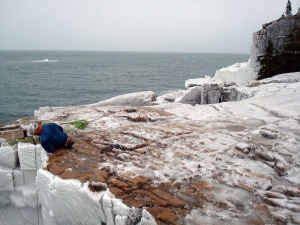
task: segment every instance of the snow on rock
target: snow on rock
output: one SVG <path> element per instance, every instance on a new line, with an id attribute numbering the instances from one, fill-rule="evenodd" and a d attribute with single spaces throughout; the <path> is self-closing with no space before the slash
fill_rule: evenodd
<path id="1" fill-rule="evenodd" d="M 197 104 L 212 104 L 220 102 L 220 98 L 222 94 L 222 88 L 224 84 L 221 80 L 213 78 L 207 76 L 204 78 L 190 79 L 185 82 L 185 88 L 188 90 L 179 91 L 171 93 L 168 93 L 158 97 L 157 100 L 158 103 L 181 103 L 194 105 Z"/>
<path id="2" fill-rule="evenodd" d="M 86 185 L 77 180 L 63 180 L 42 169 L 38 171 L 37 181 L 37 188 L 39 195 L 39 200 L 42 206 L 43 218 L 46 224 L 98 224 L 102 222 L 107 223 L 102 203 L 102 199 L 105 192 L 93 193 L 89 191 Z"/>
<path id="3" fill-rule="evenodd" d="M 51 112 L 52 110 L 52 108 L 48 106 L 44 107 L 40 107 L 39 110 L 35 110 L 34 113 L 34 117 L 38 117 L 43 115 L 47 112 Z"/>
<path id="4" fill-rule="evenodd" d="M 39 195 L 39 201 L 42 207 L 42 211 L 44 224 L 97 224 L 101 221 L 102 223 L 114 225 L 115 224 L 121 225 L 122 224 L 137 224 L 141 219 L 143 217 L 141 209 L 133 207 L 131 208 L 125 205 L 120 199 L 116 198 L 109 190 L 105 190 L 97 192 L 91 192 L 88 187 L 90 183 L 83 184 L 77 180 L 64 180 L 57 176 L 56 176 L 42 169 L 38 171 L 37 182 L 37 187 Z M 149 220 L 149 224 L 153 224 L 154 218 L 147 214 L 143 220 Z"/>
<path id="5" fill-rule="evenodd" d="M 41 162 L 41 152 L 43 161 L 47 159 L 47 155 L 40 145 L 34 145 L 32 144 L 19 142 L 19 143 L 13 146 L 3 146 L 0 148 L 5 150 L 2 153 L 6 150 L 7 162 L 2 158 L 0 169 L 0 224 L 13 224 L 18 224 L 22 225 L 31 224 L 38 224 L 38 219 L 42 215 L 37 215 L 40 211 L 40 207 L 37 200 L 36 183 L 36 172 L 41 164 L 45 165 L 45 162 Z M 36 160 L 37 162 L 35 165 L 35 149 L 37 149 L 37 156 Z M 19 161 L 24 166 L 20 167 L 18 163 Z M 9 166 L 5 168 L 3 165 Z M 39 224 L 42 224 L 41 219 Z"/>
<path id="6" fill-rule="evenodd" d="M 257 73 L 254 72 L 250 64 L 250 59 L 248 62 L 238 63 L 232 65 L 227 67 L 216 71 L 215 76 L 216 79 L 220 79 L 224 82 L 230 83 L 228 82 L 233 82 L 239 85 L 244 84 L 245 84 L 250 81 L 256 79 Z"/>
<path id="7" fill-rule="evenodd" d="M 3 207 L 10 205 L 11 201 L 10 200 L 10 196 L 9 192 L 5 191 L 0 191 L 0 208 Z"/>
<path id="8" fill-rule="evenodd" d="M 3 147 L 5 146 L 1 147 L 0 148 L 0 165 L 13 169 L 16 168 L 18 160 L 17 159 L 17 151 L 15 147 L 9 146 Z"/>
<path id="9" fill-rule="evenodd" d="M 246 96 L 241 101 L 227 102 L 212 105 L 182 104 L 175 101 L 171 104 L 163 104 L 140 107 L 107 106 L 69 107 L 54 110 L 45 114 L 41 118 L 59 122 L 61 117 L 65 121 L 77 118 L 90 118 L 89 130 L 70 132 L 76 143 L 70 151 L 60 150 L 49 156 L 47 171 L 39 170 L 39 193 L 45 199 L 41 203 L 45 220 L 58 223 L 63 220 L 67 225 L 72 218 L 57 211 L 52 208 L 67 207 L 54 194 L 62 192 L 58 196 L 68 196 L 67 192 L 75 191 L 81 195 L 83 188 L 86 193 L 76 201 L 83 202 L 92 209 L 97 208 L 99 215 L 93 214 L 100 220 L 109 224 L 124 224 L 128 223 L 149 224 L 161 223 L 170 224 L 198 224 L 204 221 L 210 224 L 223 222 L 241 224 L 248 224 L 252 221 L 267 223 L 284 223 L 288 221 L 297 221 L 290 224 L 297 224 L 298 219 L 294 212 L 300 207 L 299 200 L 299 129 L 300 97 L 298 77 L 300 72 L 291 79 L 283 80 L 282 76 L 274 77 L 268 81 L 262 80 L 247 86 L 236 86 L 241 96 Z M 104 155 L 100 152 L 112 144 L 119 144 L 121 148 L 113 148 Z M 101 204 L 93 203 L 93 198 L 88 196 L 95 196 Z M 192 87 L 185 91 L 206 87 L 207 83 L 202 87 Z M 88 221 L 83 217 L 73 217 L 79 220 Z M 285 184 L 281 190 L 277 184 Z M 95 183 L 101 183 L 107 185 L 95 185 Z M 74 179 L 81 181 L 74 183 Z M 51 186 L 46 188 L 43 184 Z"/>
<path id="10" fill-rule="evenodd" d="M 300 155 L 299 126 L 300 116 L 300 72 L 276 76 L 265 80 L 251 82 L 246 85 L 226 85 L 223 81 L 217 85 L 209 83 L 209 78 L 196 87 L 191 86 L 180 94 L 175 94 L 169 98 L 172 104 L 157 104 L 163 101 L 158 101 L 146 106 L 102 106 L 95 104 L 84 106 L 53 108 L 40 114 L 36 119 L 56 122 L 66 128 L 65 123 L 78 118 L 91 121 L 85 131 L 68 127 L 68 134 L 76 141 L 71 150 L 60 149 L 47 156 L 42 149 L 37 164 L 43 167 L 37 171 L 36 185 L 38 192 L 38 202 L 34 190 L 34 182 L 36 170 L 34 150 L 36 146 L 27 144 L 17 144 L 20 161 L 20 169 L 14 168 L 0 167 L 0 200 L 0 221 L 6 224 L 12 212 L 19 218 L 27 219 L 28 214 L 24 213 L 23 209 L 41 209 L 42 224 L 110 224 L 114 225 L 127 224 L 151 225 L 158 224 L 299 224 L 300 199 Z M 208 105 L 191 104 L 206 92 L 206 87 L 216 91 L 231 87 L 231 101 Z M 178 103 L 178 99 L 185 99 L 189 104 Z M 4 215 L 8 207 L 11 211 Z M 111 150 L 105 151 L 111 145 Z"/>
<path id="11" fill-rule="evenodd" d="M 143 92 L 138 92 L 130 93 L 114 97 L 110 99 L 105 100 L 94 104 L 89 105 L 91 106 L 141 106 L 146 105 L 156 100 L 156 96 L 154 92 L 150 91 L 145 91 Z"/>
<path id="12" fill-rule="evenodd" d="M 188 89 L 183 96 L 180 97 L 177 101 L 177 102 L 187 104 L 196 105 L 194 104 L 199 104 L 203 105 L 204 104 L 208 104 L 219 103 L 221 95 L 221 87 L 218 85 L 210 84 L 206 84 L 202 87 L 196 86 Z"/>
<path id="13" fill-rule="evenodd" d="M 17 208 L 13 206 L 7 206 L 9 207 L 4 207 L 0 208 L 0 217 L 1 225 L 10 225 L 12 224 L 17 225 L 42 224 L 41 220 L 38 221 L 37 211 L 35 208 L 27 207 L 21 208 Z"/>
<path id="14" fill-rule="evenodd" d="M 15 187 L 19 187 L 24 185 L 25 184 L 24 180 L 23 171 L 22 172 L 20 168 L 17 168 L 13 170 L 13 174 L 14 182 Z"/>
<path id="15" fill-rule="evenodd" d="M 136 224 L 138 225 L 157 225 L 157 224 L 154 218 L 153 217 L 147 210 L 143 209 L 142 212 L 142 217 L 139 223 Z"/>
<path id="16" fill-rule="evenodd" d="M 161 104 L 166 103 L 171 103 L 175 102 L 175 100 L 182 96 L 182 95 L 187 92 L 184 90 L 177 90 L 179 91 L 172 92 L 168 92 L 162 95 L 157 97 L 156 102 Z"/>
<path id="17" fill-rule="evenodd" d="M 185 89 L 189 89 L 191 87 L 198 86 L 213 85 L 217 85 L 225 83 L 222 80 L 215 77 L 211 77 L 206 75 L 205 78 L 203 78 L 189 79 L 185 81 Z"/>
<path id="18" fill-rule="evenodd" d="M 41 145 L 37 145 L 35 146 L 29 143 L 22 143 L 22 142 L 18 144 L 18 154 L 20 162 L 20 166 L 22 170 L 34 170 L 34 171 L 41 167 L 41 152 L 43 148 L 42 149 Z"/>
<path id="19" fill-rule="evenodd" d="M 12 191 L 14 190 L 14 186 L 12 170 L 11 168 L 7 168 L 2 166 L 0 166 L 0 191 Z"/>

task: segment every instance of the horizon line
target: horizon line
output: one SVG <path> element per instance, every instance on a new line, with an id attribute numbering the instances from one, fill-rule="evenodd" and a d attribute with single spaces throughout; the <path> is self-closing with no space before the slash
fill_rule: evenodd
<path id="1" fill-rule="evenodd" d="M 225 52 L 201 52 L 183 51 L 145 51 L 123 50 L 73 50 L 57 50 L 43 49 L 45 50 L 37 49 L 0 49 L 0 51 L 63 51 L 68 52 L 66 51 L 73 52 L 71 51 L 76 52 L 116 52 L 123 53 L 121 52 L 134 53 L 176 53 L 201 54 L 237 54 L 246 55 L 250 55 L 250 53 L 243 53 Z"/>

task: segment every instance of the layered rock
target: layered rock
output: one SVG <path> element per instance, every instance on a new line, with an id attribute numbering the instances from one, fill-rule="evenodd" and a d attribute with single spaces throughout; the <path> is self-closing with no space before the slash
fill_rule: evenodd
<path id="1" fill-rule="evenodd" d="M 253 39 L 251 49 L 251 54 L 250 58 L 251 66 L 256 73 L 258 73 L 261 67 L 260 62 L 261 58 L 266 55 L 266 49 L 270 40 L 273 43 L 274 53 L 278 54 L 282 52 L 285 48 L 285 47 L 289 42 L 288 38 L 291 33 L 292 35 L 295 30 L 300 29 L 300 15 L 298 15 L 279 18 L 279 19 L 263 25 L 261 30 L 258 31 L 253 34 Z"/>

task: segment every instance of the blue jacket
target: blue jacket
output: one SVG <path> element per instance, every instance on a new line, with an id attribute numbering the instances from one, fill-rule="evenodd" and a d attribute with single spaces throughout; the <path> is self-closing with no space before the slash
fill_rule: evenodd
<path id="1" fill-rule="evenodd" d="M 63 132 L 63 128 L 54 123 L 49 123 L 42 126 L 42 131 L 40 137 L 41 144 L 42 146 L 48 153 L 52 153 L 53 152 L 57 149 L 61 147 L 66 143 L 67 139 L 67 134 Z"/>

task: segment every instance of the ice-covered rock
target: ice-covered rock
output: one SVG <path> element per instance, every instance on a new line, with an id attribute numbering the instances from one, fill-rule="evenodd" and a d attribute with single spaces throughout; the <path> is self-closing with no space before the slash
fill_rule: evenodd
<path id="1" fill-rule="evenodd" d="M 191 88 L 188 89 L 183 96 L 179 97 L 177 101 L 176 102 L 187 104 L 195 105 L 196 104 L 202 104 L 200 105 L 207 104 L 211 104 L 218 103 L 222 100 L 220 100 L 222 93 L 221 86 L 214 84 L 205 84 L 202 86 L 195 86 Z"/>
<path id="2" fill-rule="evenodd" d="M 157 98 L 156 102 L 163 103 L 172 103 L 174 102 L 186 92 L 185 90 L 180 90 L 173 92 L 169 92 L 157 97 Z"/>
<path id="3" fill-rule="evenodd" d="M 51 112 L 52 110 L 52 108 L 48 106 L 44 107 L 40 107 L 39 110 L 35 110 L 34 113 L 34 117 L 39 117 L 43 115 L 47 112 Z"/>
<path id="4" fill-rule="evenodd" d="M 0 191 L 13 191 L 14 189 L 14 185 L 12 169 L 10 168 L 4 167 L 0 165 Z"/>
<path id="5" fill-rule="evenodd" d="M 179 98 L 178 102 L 186 104 L 192 104 L 190 105 L 201 104 L 203 101 L 203 88 L 201 87 L 194 87 L 189 89 L 188 89 L 184 95 L 180 98 Z"/>
<path id="6" fill-rule="evenodd" d="M 34 145 L 32 144 L 19 142 L 16 146 L 2 146 L 1 148 L 3 151 L 1 156 L 0 175 L 0 224 L 11 224 L 11 222 L 22 225 L 29 224 L 43 224 L 41 218 L 39 223 L 38 219 L 41 215 L 38 216 L 40 209 L 38 202 L 38 198 L 36 190 L 36 170 L 38 170 L 41 164 L 46 165 L 41 160 L 40 154 L 45 152 L 40 145 Z M 43 161 L 48 157 L 42 154 Z M 18 164 L 21 160 L 22 167 Z M 37 148 L 37 154 L 34 153 Z M 9 166 L 5 168 L 3 165 Z"/>
<path id="7" fill-rule="evenodd" d="M 20 166 L 22 170 L 33 170 L 35 171 L 41 167 L 41 151 L 44 151 L 40 144 L 36 145 L 35 145 L 28 143 L 24 143 L 20 142 L 18 145 L 18 155 L 20 162 Z"/>
<path id="8" fill-rule="evenodd" d="M 155 101 L 156 100 L 156 96 L 154 92 L 150 91 L 146 91 L 142 92 L 138 92 L 130 93 L 122 95 L 117 96 L 110 99 L 105 100 L 88 106 L 143 106 Z"/>
<path id="9" fill-rule="evenodd" d="M 185 81 L 185 89 L 188 89 L 195 86 L 199 86 L 212 85 L 214 86 L 223 85 L 224 82 L 222 80 L 215 77 L 211 77 L 206 75 L 204 78 L 189 79 Z"/>
<path id="10" fill-rule="evenodd" d="M 7 225 L 15 213 L 16 224 L 36 224 L 39 210 L 41 207 L 40 224 L 140 224 L 197 224 L 202 223 L 213 224 L 226 223 L 241 224 L 260 223 L 269 224 L 286 223 L 297 224 L 299 219 L 297 215 L 300 208 L 299 147 L 300 96 L 299 87 L 300 73 L 294 73 L 289 80 L 289 75 L 282 75 L 247 85 L 210 85 L 207 78 L 203 85 L 187 88 L 182 95 L 174 95 L 174 104 L 156 104 L 132 107 L 122 106 L 100 106 L 96 105 L 54 108 L 36 118 L 60 123 L 72 121 L 76 118 L 90 119 L 89 129 L 81 130 L 68 129 L 68 134 L 76 140 L 71 150 L 59 149 L 48 156 L 42 149 L 39 156 L 35 154 L 36 144 L 17 144 L 21 165 L 15 169 L 0 167 L 0 221 Z M 237 91 L 231 93 L 232 101 L 212 105 L 188 104 L 179 103 L 177 99 L 189 98 L 193 101 L 204 95 L 206 87 L 217 92 L 219 87 L 225 89 L 230 87 Z M 38 195 L 34 192 L 37 184 Z M 111 146 L 110 151 L 102 151 Z M 40 162 L 35 163 L 36 155 Z"/>
<path id="11" fill-rule="evenodd" d="M 6 205 L 7 206 L 11 204 L 10 193 L 12 192 L 4 191 L 0 191 L 0 210 L 3 206 L 3 209 Z"/>
<path id="12" fill-rule="evenodd" d="M 239 85 L 244 84 L 252 80 L 255 80 L 257 76 L 257 73 L 253 71 L 253 70 L 250 64 L 250 59 L 248 62 L 238 63 L 232 65 L 221 69 L 216 71 L 215 76 L 216 79 L 220 79 L 224 82 L 230 83 L 228 82 L 233 82 Z"/>
<path id="13" fill-rule="evenodd" d="M 8 146 L 4 147 L 0 147 L 0 165 L 13 169 L 16 168 L 18 162 L 17 155 L 17 151 L 15 147 L 11 146 Z"/>
<path id="14" fill-rule="evenodd" d="M 86 184 L 81 184 L 81 182 L 77 180 L 63 180 L 42 169 L 38 171 L 37 181 L 37 188 L 39 196 L 39 200 L 42 207 L 42 211 L 45 224 L 75 224 L 73 223 L 82 224 L 98 224 L 102 222 L 105 223 L 107 222 L 104 210 L 102 204 L 102 199 L 105 192 L 95 193 L 90 192 Z"/>
<path id="15" fill-rule="evenodd" d="M 6 207 L 2 207 L 0 210 L 0 217 L 1 225 L 11 225 L 12 223 L 15 225 L 19 225 L 38 224 L 43 224 L 42 219 L 42 217 L 37 215 L 37 211 L 35 208 L 27 207 L 21 208 L 17 208 L 11 205 Z"/>
<path id="16" fill-rule="evenodd" d="M 25 184 L 24 180 L 23 171 L 19 168 L 17 168 L 13 170 L 13 174 L 14 182 L 15 187 L 19 187 L 24 185 Z"/>

